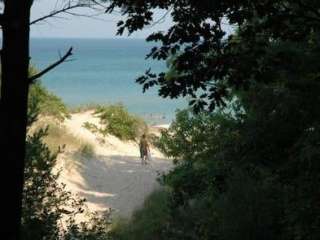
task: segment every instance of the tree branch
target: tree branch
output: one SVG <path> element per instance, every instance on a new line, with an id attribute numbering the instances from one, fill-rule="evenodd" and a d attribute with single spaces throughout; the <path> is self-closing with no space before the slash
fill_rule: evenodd
<path id="1" fill-rule="evenodd" d="M 58 10 L 53 11 L 46 15 L 34 20 L 30 22 L 30 25 L 32 25 L 39 22 L 48 19 L 46 18 L 55 17 L 57 15 L 61 14 L 73 9 L 85 7 L 89 7 L 89 5 L 87 4 L 77 4 L 73 5 L 69 5 Z"/>
<path id="2" fill-rule="evenodd" d="M 72 12 L 70 11 L 73 10 L 81 8 L 89 8 L 96 11 L 101 11 L 99 12 L 104 13 L 107 7 L 104 5 L 95 0 L 89 0 L 85 2 L 81 2 L 70 0 L 65 4 L 65 5 L 60 8 L 62 9 L 56 9 L 45 15 L 37 19 L 31 21 L 30 24 L 31 25 L 35 24 L 42 21 L 52 17 L 57 17 L 57 15 L 62 14 L 68 14 L 76 16 L 89 17 L 92 15 L 80 14 Z"/>
<path id="3" fill-rule="evenodd" d="M 151 28 L 163 21 L 164 21 L 168 14 L 169 15 L 173 9 L 173 5 L 171 8 L 167 10 L 163 16 L 162 16 L 157 20 L 150 25 L 150 29 Z"/>
<path id="4" fill-rule="evenodd" d="M 46 68 L 44 69 L 40 72 L 30 77 L 29 78 L 29 82 L 30 84 L 34 82 L 34 81 L 42 76 L 59 65 L 67 60 L 67 58 L 71 56 L 73 48 L 71 46 L 67 52 L 66 52 L 64 56 L 63 56 L 57 61 Z"/>

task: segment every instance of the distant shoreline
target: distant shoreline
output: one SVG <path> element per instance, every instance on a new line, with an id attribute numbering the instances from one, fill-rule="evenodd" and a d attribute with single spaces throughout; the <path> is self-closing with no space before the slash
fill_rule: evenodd
<path id="1" fill-rule="evenodd" d="M 100 106 L 105 106 L 112 105 L 121 104 L 127 109 L 129 113 L 134 115 L 144 120 L 149 126 L 163 128 L 168 128 L 174 119 L 175 116 L 171 114 L 162 112 L 147 112 L 141 113 L 134 111 L 130 110 L 125 104 L 121 103 L 101 103 L 103 104 L 95 103 L 87 103 L 89 104 L 71 105 L 67 105 L 68 109 L 68 111 L 72 113 L 81 112 L 85 112 L 89 110 L 94 110 L 98 108 Z"/>
<path id="2" fill-rule="evenodd" d="M 134 40 L 145 41 L 145 38 L 136 38 L 120 37 L 110 38 L 106 38 L 100 37 L 102 38 L 96 37 L 52 37 L 48 36 L 44 37 L 36 36 L 32 36 L 31 35 L 30 40 L 36 39 L 34 40 L 47 40 L 45 39 L 60 40 L 60 39 L 63 40 L 67 39 L 74 40 L 130 40 L 128 41 Z M 1 37 L 0 39 L 1 41 Z"/>

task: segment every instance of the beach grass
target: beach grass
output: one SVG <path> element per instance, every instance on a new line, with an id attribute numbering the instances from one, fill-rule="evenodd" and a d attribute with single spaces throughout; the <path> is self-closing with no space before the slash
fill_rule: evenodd
<path id="1" fill-rule="evenodd" d="M 124 141 L 131 140 L 135 140 L 144 133 L 146 133 L 148 128 L 147 125 L 143 119 L 139 117 L 128 112 L 125 106 L 121 104 L 114 104 L 116 105 L 100 106 L 95 110 L 95 115 L 100 118 L 100 123 L 101 121 L 102 127 L 99 131 L 104 135 L 109 134 L 113 135 Z M 94 127 L 87 124 L 86 128 L 91 128 Z"/>

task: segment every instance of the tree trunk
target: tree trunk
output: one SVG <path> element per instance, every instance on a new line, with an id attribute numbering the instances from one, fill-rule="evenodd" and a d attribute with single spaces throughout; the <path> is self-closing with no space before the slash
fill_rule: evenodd
<path id="1" fill-rule="evenodd" d="M 22 199 L 24 168 L 27 113 L 28 87 L 29 88 L 28 78 L 29 56 L 29 27 L 31 0 L 6 0 L 4 12 L 2 20 L 3 42 L 1 57 L 2 74 L 1 83 L 1 121 L 0 129 L 1 133 L 1 166 L 3 173 L 0 174 L 0 180 L 3 204 L 0 218 L 4 221 L 1 225 L 1 239 L 12 240 L 20 239 L 21 209 Z"/>

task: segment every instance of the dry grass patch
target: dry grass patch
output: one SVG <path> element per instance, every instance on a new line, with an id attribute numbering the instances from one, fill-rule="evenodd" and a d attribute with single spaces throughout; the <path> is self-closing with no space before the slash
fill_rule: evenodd
<path id="1" fill-rule="evenodd" d="M 54 124 L 49 124 L 48 127 L 48 136 L 46 136 L 44 140 L 51 150 L 55 151 L 59 149 L 59 147 L 65 146 L 64 147 L 64 148 L 70 150 L 70 151 L 75 150 L 81 145 L 81 140 L 76 137 L 67 131 L 65 127 L 63 125 L 59 126 Z"/>
<path id="2" fill-rule="evenodd" d="M 47 128 L 48 134 L 44 137 L 44 141 L 52 152 L 56 152 L 60 148 L 65 147 L 63 148 L 69 151 L 76 151 L 83 143 L 83 142 L 67 130 L 65 126 L 63 125 L 61 121 L 58 121 L 50 117 L 42 116 L 44 117 L 39 117 L 39 120 L 33 124 L 32 128 L 29 129 L 28 134 L 31 134 L 40 129 L 43 129 Z"/>

